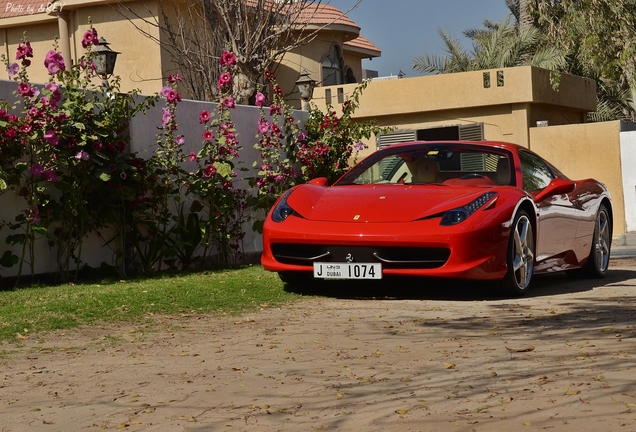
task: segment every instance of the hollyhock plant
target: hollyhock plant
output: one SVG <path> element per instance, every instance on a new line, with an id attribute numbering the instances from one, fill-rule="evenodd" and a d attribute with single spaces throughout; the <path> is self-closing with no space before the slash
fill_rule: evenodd
<path id="1" fill-rule="evenodd" d="M 34 163 L 31 165 L 30 172 L 33 176 L 38 177 L 42 175 L 44 170 L 42 165 L 38 163 Z"/>
<path id="2" fill-rule="evenodd" d="M 261 107 L 265 104 L 266 100 L 266 98 L 264 94 L 260 92 L 258 92 L 255 97 L 255 102 L 256 106 Z"/>
<path id="3" fill-rule="evenodd" d="M 205 130 L 203 133 L 203 139 L 206 141 L 210 141 L 214 138 L 214 134 L 213 133 L 211 130 Z"/>
<path id="4" fill-rule="evenodd" d="M 31 96 L 32 92 L 30 84 L 27 82 L 20 82 L 18 86 L 18 94 L 22 95 L 23 96 Z"/>
<path id="5" fill-rule="evenodd" d="M 49 144 L 53 146 L 57 146 L 59 143 L 59 138 L 53 129 L 49 129 L 44 133 L 44 138 Z"/>
<path id="6" fill-rule="evenodd" d="M 46 180 L 50 182 L 54 183 L 57 181 L 57 177 L 55 171 L 49 169 L 49 170 L 44 171 L 43 175 Z"/>

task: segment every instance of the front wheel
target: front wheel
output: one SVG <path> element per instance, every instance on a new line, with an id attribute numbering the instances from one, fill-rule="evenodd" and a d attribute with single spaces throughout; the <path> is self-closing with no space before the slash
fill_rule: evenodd
<path id="1" fill-rule="evenodd" d="M 530 217 L 526 211 L 520 210 L 515 216 L 509 238 L 507 254 L 507 265 L 508 269 L 506 274 L 500 282 L 500 288 L 509 294 L 517 296 L 525 294 L 529 289 L 533 273 L 535 250 L 533 229 Z"/>

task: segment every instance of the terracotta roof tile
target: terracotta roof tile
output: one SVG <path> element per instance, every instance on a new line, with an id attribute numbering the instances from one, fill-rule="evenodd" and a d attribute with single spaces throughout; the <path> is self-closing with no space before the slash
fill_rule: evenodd
<path id="1" fill-rule="evenodd" d="M 365 37 L 360 34 L 358 37 L 352 40 L 344 42 L 344 45 L 369 51 L 376 51 L 379 55 L 381 52 L 380 47 L 378 47 Z"/>
<path id="2" fill-rule="evenodd" d="M 311 4 L 304 8 L 299 18 L 308 23 L 318 25 L 333 24 L 344 25 L 353 27 L 359 30 L 361 28 L 342 12 L 338 9 L 328 4 Z"/>
<path id="3" fill-rule="evenodd" d="M 49 2 L 40 0 L 18 0 L 11 2 L 7 1 L 4 6 L 0 6 L 0 19 L 13 17 L 33 15 L 34 14 L 46 14 L 46 8 Z"/>

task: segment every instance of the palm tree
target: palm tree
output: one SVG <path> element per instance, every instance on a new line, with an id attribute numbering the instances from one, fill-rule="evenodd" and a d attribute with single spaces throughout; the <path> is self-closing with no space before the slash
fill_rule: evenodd
<path id="1" fill-rule="evenodd" d="M 554 70 L 565 66 L 565 54 L 544 42 L 542 33 L 536 28 L 532 26 L 527 26 L 522 29 L 509 17 L 498 23 L 485 20 L 483 29 L 469 29 L 462 33 L 472 41 L 473 48 L 471 52 L 466 51 L 460 42 L 440 30 L 438 31 L 446 46 L 447 56 L 425 55 L 416 57 L 413 62 L 413 68 L 418 71 L 426 73 L 449 73 L 529 65 Z"/>

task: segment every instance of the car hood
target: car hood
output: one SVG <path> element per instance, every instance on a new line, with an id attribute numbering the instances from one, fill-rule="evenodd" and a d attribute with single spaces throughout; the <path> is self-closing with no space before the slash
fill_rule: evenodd
<path id="1" fill-rule="evenodd" d="M 287 203 L 299 214 L 306 219 L 316 221 L 359 222 L 405 222 L 439 215 L 448 210 L 465 205 L 491 189 L 479 187 L 464 187 L 433 185 L 360 185 L 323 187 L 305 184 L 297 187 L 287 198 Z"/>

